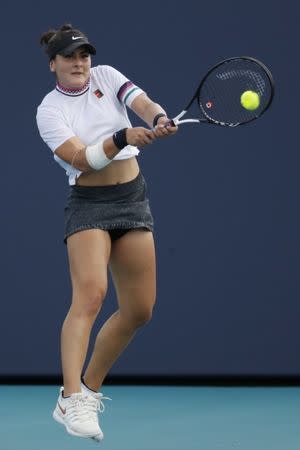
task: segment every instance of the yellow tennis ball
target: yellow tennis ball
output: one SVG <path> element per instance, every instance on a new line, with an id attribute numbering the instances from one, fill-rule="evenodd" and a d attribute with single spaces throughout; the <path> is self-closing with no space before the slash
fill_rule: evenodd
<path id="1" fill-rule="evenodd" d="M 250 91 L 245 91 L 241 96 L 241 103 L 244 108 L 248 110 L 252 111 L 258 108 L 260 103 L 260 98 L 258 94 L 256 92 L 252 91 L 248 90 Z"/>

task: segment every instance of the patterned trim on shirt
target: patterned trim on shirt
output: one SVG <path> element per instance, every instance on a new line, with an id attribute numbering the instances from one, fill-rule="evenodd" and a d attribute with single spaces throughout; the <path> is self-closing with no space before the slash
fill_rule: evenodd
<path id="1" fill-rule="evenodd" d="M 121 102 L 125 104 L 131 94 L 135 91 L 141 89 L 136 86 L 130 81 L 128 81 L 122 85 L 118 92 L 117 97 L 119 100 Z"/>
<path id="2" fill-rule="evenodd" d="M 64 87 L 57 82 L 56 86 L 56 90 L 61 93 L 65 95 L 74 97 L 82 95 L 88 91 L 90 86 L 90 77 L 85 84 L 80 88 L 72 88 L 74 89 L 66 88 Z"/>

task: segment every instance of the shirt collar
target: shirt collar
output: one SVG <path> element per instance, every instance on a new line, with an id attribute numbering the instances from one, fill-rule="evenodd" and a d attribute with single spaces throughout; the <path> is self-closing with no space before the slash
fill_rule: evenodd
<path id="1" fill-rule="evenodd" d="M 56 85 L 56 90 L 61 93 L 65 95 L 74 97 L 79 96 L 83 94 L 89 90 L 90 84 L 90 77 L 89 77 L 85 84 L 82 87 L 78 88 L 66 88 L 57 82 Z"/>

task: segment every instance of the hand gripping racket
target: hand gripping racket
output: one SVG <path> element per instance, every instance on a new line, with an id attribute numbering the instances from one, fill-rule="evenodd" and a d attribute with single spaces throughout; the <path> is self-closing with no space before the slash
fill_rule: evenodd
<path id="1" fill-rule="evenodd" d="M 200 123 L 204 122 L 224 126 L 233 127 L 247 123 L 258 118 L 270 107 L 274 94 L 274 83 L 272 75 L 268 68 L 262 62 L 250 57 L 234 57 L 221 61 L 210 69 L 200 83 L 193 97 L 180 114 L 179 114 L 170 121 L 170 125 L 175 126 L 185 123 L 193 122 Z M 181 120 L 196 99 L 199 109 L 199 118 L 189 118 Z M 242 104 L 242 94 L 249 95 L 250 91 L 250 102 Z M 251 105 L 251 97 L 253 101 Z"/>

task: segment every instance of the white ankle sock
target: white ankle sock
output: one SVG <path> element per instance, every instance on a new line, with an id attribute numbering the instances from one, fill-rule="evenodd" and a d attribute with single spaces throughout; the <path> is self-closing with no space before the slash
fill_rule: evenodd
<path id="1" fill-rule="evenodd" d="M 81 383 L 81 387 L 82 393 L 91 394 L 93 394 L 97 391 L 94 391 L 86 386 L 82 381 Z"/>
<path id="2" fill-rule="evenodd" d="M 70 399 L 69 395 L 68 397 L 64 397 L 63 394 L 63 392 L 62 392 L 60 397 L 61 397 L 60 401 L 63 403 L 65 403 L 69 401 Z"/>
<path id="3" fill-rule="evenodd" d="M 72 394 L 68 395 L 70 396 L 64 397 L 64 391 L 62 391 L 61 394 L 61 400 L 62 402 L 66 402 L 69 401 Z M 79 393 L 81 392 L 76 392 Z"/>

